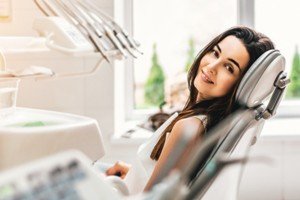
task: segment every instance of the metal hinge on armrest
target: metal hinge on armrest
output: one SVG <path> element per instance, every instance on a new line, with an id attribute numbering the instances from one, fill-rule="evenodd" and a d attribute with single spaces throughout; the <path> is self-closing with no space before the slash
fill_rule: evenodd
<path id="1" fill-rule="evenodd" d="M 267 106 L 265 110 L 259 114 L 256 118 L 257 120 L 261 118 L 268 119 L 272 116 L 275 115 L 277 108 L 283 96 L 284 91 L 286 87 L 290 82 L 290 80 L 285 72 L 283 72 L 279 74 L 274 83 L 275 89 Z"/>

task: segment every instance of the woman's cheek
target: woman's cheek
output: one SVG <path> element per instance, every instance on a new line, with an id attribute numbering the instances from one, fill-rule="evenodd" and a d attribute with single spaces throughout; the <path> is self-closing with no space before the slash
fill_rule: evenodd
<path id="1" fill-rule="evenodd" d="M 200 79 L 199 81 L 199 76 L 198 73 L 195 79 L 194 78 L 194 83 L 193 83 L 197 90 L 199 89 L 199 85 Z"/>
<path id="2" fill-rule="evenodd" d="M 221 85 L 220 89 L 220 93 L 222 96 L 227 94 L 233 86 L 234 84 L 234 82 L 230 80 L 228 80 L 224 82 L 225 83 Z"/>

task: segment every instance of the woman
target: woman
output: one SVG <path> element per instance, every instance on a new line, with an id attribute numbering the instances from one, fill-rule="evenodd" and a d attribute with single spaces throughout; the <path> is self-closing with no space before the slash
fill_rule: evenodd
<path id="1" fill-rule="evenodd" d="M 160 133 L 156 133 L 159 137 L 158 141 L 154 138 L 150 139 L 156 142 L 155 146 L 148 143 L 138 150 L 143 153 L 142 162 L 142 167 L 148 168 L 150 178 L 145 189 L 147 190 L 154 178 L 160 170 L 164 162 L 174 147 L 174 143 L 184 132 L 184 128 L 188 127 L 196 133 L 194 140 L 193 145 L 199 144 L 207 131 L 235 110 L 238 106 L 234 101 L 237 88 L 243 76 L 256 59 L 266 51 L 274 48 L 272 41 L 267 37 L 247 27 L 241 26 L 237 26 L 227 30 L 215 38 L 199 53 L 190 69 L 188 76 L 188 83 L 190 94 L 186 104 L 184 108 L 174 120 Z M 115 165 L 107 170 L 107 175 L 113 175 L 118 174 L 123 178 L 133 170 L 126 164 L 118 161 Z M 152 161 L 148 158 L 144 159 L 145 155 L 149 155 Z M 148 146 L 148 154 L 144 153 Z M 149 147 L 154 147 L 149 153 Z M 143 185 L 140 180 L 138 185 Z"/>

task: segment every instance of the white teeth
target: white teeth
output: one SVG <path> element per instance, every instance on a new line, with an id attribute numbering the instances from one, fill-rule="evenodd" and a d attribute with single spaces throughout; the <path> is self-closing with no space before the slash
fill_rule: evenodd
<path id="1" fill-rule="evenodd" d="M 205 74 L 205 79 L 210 83 L 214 83 L 208 78 Z"/>
<path id="2" fill-rule="evenodd" d="M 202 77 L 204 81 L 210 84 L 214 84 L 214 82 L 210 80 L 208 76 L 203 72 L 205 71 L 202 71 Z"/>
<path id="3" fill-rule="evenodd" d="M 206 76 L 206 80 L 209 82 L 212 82 L 207 78 Z"/>

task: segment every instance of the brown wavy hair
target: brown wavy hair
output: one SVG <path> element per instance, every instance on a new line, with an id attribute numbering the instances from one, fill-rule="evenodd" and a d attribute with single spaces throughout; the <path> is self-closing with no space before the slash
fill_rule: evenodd
<path id="1" fill-rule="evenodd" d="M 274 44 L 269 38 L 262 34 L 257 32 L 249 27 L 241 26 L 237 26 L 229 29 L 222 33 L 216 37 L 210 42 L 199 52 L 194 61 L 188 73 L 187 81 L 190 94 L 185 105 L 183 109 L 179 114 L 173 121 L 163 132 L 159 140 L 153 149 L 151 153 L 150 158 L 154 160 L 158 160 L 164 146 L 166 138 L 166 134 L 171 131 L 175 123 L 179 120 L 193 116 L 202 114 L 207 116 L 207 121 L 206 132 L 223 119 L 235 110 L 240 106 L 235 101 L 236 91 L 241 80 L 243 76 L 249 68 L 254 62 L 258 57 L 268 50 L 274 49 Z M 212 51 L 215 45 L 216 45 L 226 37 L 231 35 L 234 36 L 241 40 L 246 48 L 250 58 L 246 68 L 236 83 L 229 92 L 229 93 L 221 97 L 216 98 L 208 100 L 204 100 L 199 102 L 196 101 L 198 92 L 193 83 L 198 71 L 199 64 L 204 55 Z"/>

